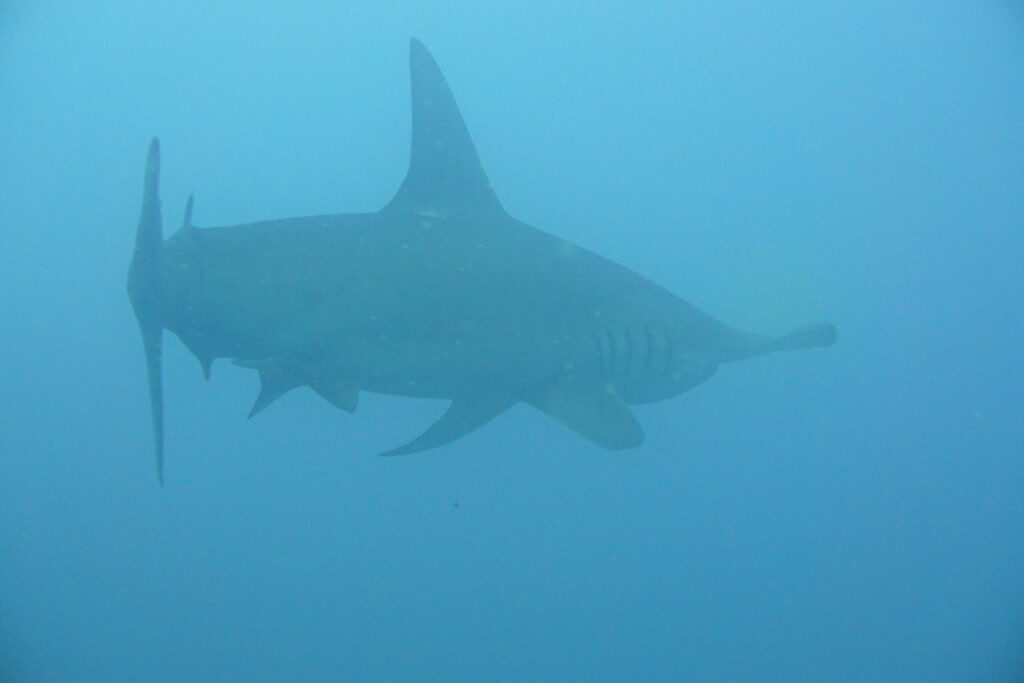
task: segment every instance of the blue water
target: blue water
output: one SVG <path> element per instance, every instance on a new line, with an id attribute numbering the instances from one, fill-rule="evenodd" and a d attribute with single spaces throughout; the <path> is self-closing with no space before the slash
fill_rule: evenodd
<path id="1" fill-rule="evenodd" d="M 0 28 L 0 679 L 16 681 L 307 680 L 780 680 L 1018 681 L 1024 675 L 1024 7 L 1018 2 L 862 2 L 829 9 L 815 2 L 482 3 L 224 2 L 2 3 Z M 731 364 L 689 394 L 636 410 L 648 438 L 637 451 L 608 454 L 524 405 L 442 450 L 406 458 L 376 458 L 430 425 L 444 404 L 366 394 L 352 417 L 303 390 L 290 393 L 253 421 L 243 419 L 258 387 L 255 374 L 219 361 L 208 384 L 177 338 L 166 338 L 167 484 L 156 485 L 141 346 L 124 289 L 149 137 L 162 136 L 164 226 L 176 230 L 188 193 L 196 192 L 196 224 L 208 226 L 303 214 L 377 210 L 404 176 L 408 152 L 408 37 L 421 37 L 445 71 L 501 202 L 516 216 L 627 265 L 730 324 L 770 333 L 827 318 L 841 331 L 836 347 Z"/>

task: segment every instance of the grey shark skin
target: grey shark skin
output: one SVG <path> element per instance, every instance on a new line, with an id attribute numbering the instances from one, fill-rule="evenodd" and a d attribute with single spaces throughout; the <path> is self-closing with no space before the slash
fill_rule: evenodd
<path id="1" fill-rule="evenodd" d="M 406 178 L 392 201 L 377 213 L 324 215 L 203 229 L 192 226 L 190 197 L 183 228 L 163 241 L 158 194 L 159 144 L 154 138 L 147 158 L 142 211 L 128 281 L 129 294 L 144 337 L 160 481 L 163 467 L 163 428 L 160 351 L 162 329 L 172 330 L 198 358 L 208 378 L 212 360 L 223 356 L 260 373 L 262 387 L 250 417 L 292 388 L 307 385 L 336 406 L 353 413 L 360 391 L 451 400 L 448 411 L 418 438 L 386 454 L 399 455 L 434 448 L 464 436 L 520 401 L 533 405 L 599 446 L 609 449 L 633 448 L 643 441 L 643 432 L 628 406 L 670 398 L 708 379 L 720 364 L 773 352 L 832 345 L 836 335 L 832 325 L 820 322 L 778 337 L 741 332 L 703 313 L 647 279 L 597 255 L 516 220 L 504 211 L 489 183 L 445 79 L 423 44 L 411 40 L 412 130 L 411 162 Z"/>

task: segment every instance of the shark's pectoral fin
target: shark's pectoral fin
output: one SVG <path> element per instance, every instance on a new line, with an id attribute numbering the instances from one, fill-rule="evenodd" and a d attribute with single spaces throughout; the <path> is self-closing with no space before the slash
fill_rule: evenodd
<path id="1" fill-rule="evenodd" d="M 438 447 L 462 437 L 483 425 L 516 403 L 517 399 L 507 396 L 494 397 L 475 397 L 471 399 L 456 399 L 452 401 L 446 413 L 421 435 L 404 445 L 380 454 L 386 456 L 406 455 Z"/>
<path id="2" fill-rule="evenodd" d="M 355 413 L 358 404 L 359 394 L 359 389 L 356 385 L 345 382 L 322 382 L 319 381 L 310 383 L 310 387 L 318 394 L 333 405 L 349 413 Z"/>
<path id="3" fill-rule="evenodd" d="M 618 450 L 637 447 L 644 441 L 644 432 L 625 402 L 611 386 L 600 382 L 570 375 L 566 375 L 530 393 L 524 400 L 549 415 L 585 438 L 604 448 Z"/>

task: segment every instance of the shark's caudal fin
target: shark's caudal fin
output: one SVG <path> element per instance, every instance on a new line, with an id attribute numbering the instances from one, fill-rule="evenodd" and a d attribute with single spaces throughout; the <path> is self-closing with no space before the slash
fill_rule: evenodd
<path id="1" fill-rule="evenodd" d="M 410 43 L 410 63 L 412 118 L 411 155 L 407 176 L 396 194 L 383 211 L 403 211 L 443 217 L 456 214 L 503 211 L 482 167 L 473 143 L 450 89 L 438 65 L 422 43 L 413 38 Z"/>
<path id="2" fill-rule="evenodd" d="M 745 360 L 776 352 L 791 351 L 830 346 L 835 343 L 837 336 L 836 328 L 830 323 L 820 322 L 806 325 L 786 334 L 778 336 L 770 336 L 754 334 L 742 334 L 738 336 L 739 342 L 728 349 L 724 360 L 729 361 Z"/>
<path id="3" fill-rule="evenodd" d="M 149 387 L 151 412 L 154 434 L 158 480 L 163 486 L 163 407 L 161 357 L 162 335 L 163 328 L 160 309 L 161 295 L 160 282 L 162 269 L 163 241 L 160 203 L 158 193 L 160 162 L 159 142 L 155 137 L 150 145 L 146 161 L 141 215 L 138 223 L 134 252 L 128 275 L 128 293 L 141 331 L 145 354 Z"/>
<path id="4" fill-rule="evenodd" d="M 826 347 L 834 344 L 837 336 L 835 327 L 830 323 L 821 322 L 807 325 L 773 340 L 768 346 L 770 351 L 779 351 L 800 350 L 818 347 Z"/>

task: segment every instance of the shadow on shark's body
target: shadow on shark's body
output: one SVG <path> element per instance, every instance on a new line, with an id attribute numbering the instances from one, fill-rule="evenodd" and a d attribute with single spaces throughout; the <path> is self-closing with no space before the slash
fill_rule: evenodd
<path id="1" fill-rule="evenodd" d="M 661 400 L 682 393 L 709 378 L 720 364 L 773 352 L 832 345 L 836 335 L 832 325 L 820 322 L 778 337 L 742 332 L 712 318 L 630 270 L 519 221 L 504 211 L 489 183 L 445 78 L 424 46 L 413 39 L 410 52 L 412 95 L 412 145 L 409 172 L 393 200 L 378 213 L 313 216 L 199 230 L 192 225 L 190 197 L 183 227 L 164 242 L 158 200 L 159 144 L 154 138 L 147 159 L 142 210 L 127 287 L 142 332 L 147 361 L 159 477 L 163 478 L 163 418 L 160 356 L 162 329 L 171 329 L 198 358 L 208 378 L 212 360 L 221 356 L 260 373 L 261 387 L 250 417 L 292 388 L 307 385 L 338 408 L 354 413 L 360 391 L 452 400 L 447 412 L 418 438 L 386 454 L 405 454 L 438 447 L 473 431 L 519 401 L 529 403 L 596 444 L 609 449 L 632 448 L 643 442 L 643 431 L 627 405 Z"/>

